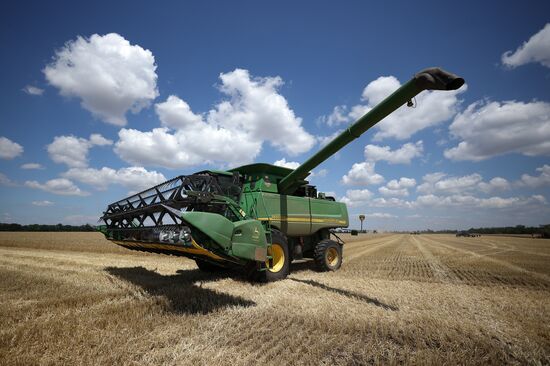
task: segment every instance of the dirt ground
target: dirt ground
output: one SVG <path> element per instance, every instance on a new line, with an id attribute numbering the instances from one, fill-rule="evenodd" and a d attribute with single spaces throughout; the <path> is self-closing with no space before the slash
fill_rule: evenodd
<path id="1" fill-rule="evenodd" d="M 120 248 L 103 239 L 100 233 L 0 233 L 0 364 L 82 364 L 285 365 L 443 364 L 550 364 L 550 240 L 488 236 L 461 239 L 450 235 L 380 234 L 346 238 L 343 267 L 335 273 L 317 273 L 310 262 L 294 263 L 289 279 L 269 284 L 251 284 L 237 274 L 212 275 L 199 272 L 193 260 L 135 252 Z"/>

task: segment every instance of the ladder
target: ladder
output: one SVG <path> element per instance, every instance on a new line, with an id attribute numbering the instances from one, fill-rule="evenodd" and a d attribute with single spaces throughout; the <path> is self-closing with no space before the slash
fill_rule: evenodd
<path id="1" fill-rule="evenodd" d="M 267 206 L 265 205 L 265 201 L 264 201 L 262 192 L 260 189 L 260 194 L 264 210 L 266 214 L 267 220 L 264 224 L 264 228 L 266 235 L 267 247 L 268 251 L 267 260 L 269 261 L 269 265 L 272 266 L 273 264 L 272 262 L 273 258 L 269 253 L 271 248 L 272 242 L 272 231 L 270 222 L 271 220 L 271 216 L 267 209 Z M 255 200 L 254 210 L 256 215 L 256 220 L 257 218 L 257 213 L 255 208 L 257 205 L 257 200 Z M 267 268 L 265 266 L 261 266 L 260 270 L 264 272 Z"/>

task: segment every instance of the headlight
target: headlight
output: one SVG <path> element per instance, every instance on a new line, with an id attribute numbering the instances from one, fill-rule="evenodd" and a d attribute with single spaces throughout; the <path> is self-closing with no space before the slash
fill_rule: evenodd
<path id="1" fill-rule="evenodd" d="M 178 243 L 190 243 L 192 240 L 191 231 L 189 227 L 182 227 L 181 230 L 163 230 L 159 232 L 158 237 L 159 241 L 161 242 L 177 244 Z"/>
<path id="2" fill-rule="evenodd" d="M 171 236 L 171 232 L 169 231 L 160 231 L 159 234 L 159 241 L 164 242 L 168 242 L 170 240 Z"/>
<path id="3" fill-rule="evenodd" d="M 190 229 L 187 227 L 183 227 L 181 231 L 180 232 L 179 238 L 181 242 L 191 242 L 192 238 Z"/>

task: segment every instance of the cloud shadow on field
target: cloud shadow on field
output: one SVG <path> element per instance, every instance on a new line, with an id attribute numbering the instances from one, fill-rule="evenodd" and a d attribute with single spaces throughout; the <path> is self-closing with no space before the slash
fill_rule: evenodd
<path id="1" fill-rule="evenodd" d="M 238 306 L 246 307 L 255 306 L 255 302 L 236 296 L 231 295 L 208 289 L 196 284 L 197 281 L 211 281 L 230 276 L 226 273 L 215 274 L 202 272 L 198 269 L 186 270 L 180 270 L 174 275 L 162 275 L 154 271 L 149 270 L 143 267 L 106 267 L 104 271 L 124 281 L 128 282 L 141 288 L 148 294 L 155 297 L 161 297 L 167 300 L 166 310 L 173 313 L 180 314 L 206 314 L 216 310 L 222 309 L 227 307 Z"/>
<path id="2" fill-rule="evenodd" d="M 342 295 L 352 299 L 356 299 L 381 308 L 392 311 L 397 311 L 400 309 L 398 307 L 384 303 L 377 299 L 358 293 L 346 290 L 336 288 L 328 286 L 324 284 L 311 280 L 304 280 L 293 278 L 289 278 L 289 280 L 310 285 L 316 287 Z"/>

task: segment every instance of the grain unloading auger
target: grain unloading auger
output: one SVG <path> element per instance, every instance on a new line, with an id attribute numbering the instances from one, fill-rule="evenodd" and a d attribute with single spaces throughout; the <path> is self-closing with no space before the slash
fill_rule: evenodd
<path id="1" fill-rule="evenodd" d="M 312 170 L 346 145 L 424 90 L 456 90 L 464 84 L 464 79 L 438 68 L 429 68 L 420 72 L 363 116 L 295 170 L 263 163 L 242 166 L 226 171 L 208 170 L 185 176 L 179 176 L 159 185 L 109 205 L 101 218 L 105 224 L 101 229 L 109 240 L 126 248 L 144 251 L 184 256 L 194 259 L 201 270 L 212 271 L 225 267 L 239 267 L 247 269 L 254 277 L 266 280 L 275 280 L 287 277 L 292 259 L 313 258 L 319 270 L 329 271 L 338 269 L 342 262 L 342 243 L 335 235 L 331 240 L 331 229 L 349 226 L 347 206 L 323 194 L 305 180 Z"/>

